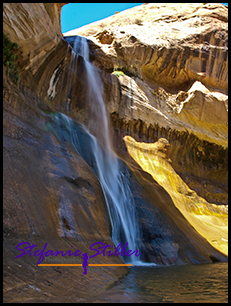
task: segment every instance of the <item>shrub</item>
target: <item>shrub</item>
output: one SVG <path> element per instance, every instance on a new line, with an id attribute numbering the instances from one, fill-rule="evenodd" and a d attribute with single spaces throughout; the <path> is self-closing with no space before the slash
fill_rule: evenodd
<path id="1" fill-rule="evenodd" d="M 127 66 L 119 67 L 116 65 L 113 70 L 115 70 L 112 73 L 118 76 L 122 75 L 126 75 L 130 77 L 138 77 L 138 74 L 137 74 L 133 72 L 131 72 L 131 68 L 133 68 L 133 67 L 132 63 L 130 66 Z"/>
<path id="2" fill-rule="evenodd" d="M 111 73 L 117 76 L 120 76 L 125 74 L 121 71 L 115 71 Z"/>
<path id="3" fill-rule="evenodd" d="M 11 42 L 5 34 L 3 34 L 3 65 L 7 67 L 6 71 L 10 78 L 16 83 L 18 82 L 19 78 L 19 72 L 18 70 L 19 62 L 16 64 L 15 62 L 18 57 L 18 55 L 16 54 L 18 50 L 18 45 L 15 43 Z"/>

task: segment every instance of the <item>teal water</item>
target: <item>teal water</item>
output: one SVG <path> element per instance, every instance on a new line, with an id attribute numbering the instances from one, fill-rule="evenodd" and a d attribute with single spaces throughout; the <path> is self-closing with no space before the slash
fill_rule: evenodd
<path id="1" fill-rule="evenodd" d="M 106 293 L 95 298 L 94 302 L 146 302 L 148 303 L 155 302 L 190 303 L 228 303 L 228 262 L 225 263 L 221 263 L 194 265 L 155 267 L 135 267 L 129 268 L 130 273 L 122 279 L 115 283 Z"/>

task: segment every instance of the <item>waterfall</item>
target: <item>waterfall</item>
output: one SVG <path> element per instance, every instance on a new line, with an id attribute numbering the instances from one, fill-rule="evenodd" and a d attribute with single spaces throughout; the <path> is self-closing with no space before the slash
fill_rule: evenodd
<path id="1" fill-rule="evenodd" d="M 89 122 L 87 128 L 81 127 L 84 131 L 85 135 L 84 137 L 88 137 L 88 145 L 90 146 L 94 160 L 94 165 L 93 169 L 98 177 L 104 194 L 108 210 L 112 228 L 112 239 L 116 247 L 122 242 L 123 244 L 128 243 L 128 249 L 134 251 L 139 250 L 138 241 L 140 241 L 139 227 L 135 212 L 135 204 L 130 187 L 130 183 L 128 178 L 129 174 L 125 167 L 121 171 L 121 163 L 116 156 L 113 150 L 109 133 L 109 126 L 106 109 L 103 97 L 103 85 L 97 68 L 95 68 L 89 60 L 89 49 L 86 37 L 77 36 L 72 50 L 83 57 L 87 78 L 87 99 L 89 106 Z M 83 142 L 80 137 L 80 133 L 74 125 L 74 122 L 68 117 L 62 114 L 56 114 L 56 120 L 60 122 L 60 125 L 64 123 L 70 134 L 70 139 L 73 146 L 86 162 L 89 162 L 88 157 L 84 153 Z M 133 256 L 123 258 L 127 262 L 140 262 L 139 257 Z M 122 172 L 127 171 L 127 173 Z"/>
<path id="2" fill-rule="evenodd" d="M 87 128 L 90 133 L 93 134 L 104 148 L 108 155 L 112 158 L 112 162 L 116 162 L 115 154 L 113 152 L 109 132 L 109 128 L 106 108 L 104 103 L 103 94 L 103 86 L 98 70 L 90 63 L 89 58 L 89 49 L 86 37 L 77 36 L 74 43 L 73 49 L 77 54 L 77 52 L 84 58 L 84 62 L 86 71 L 87 81 L 87 104 L 89 107 L 89 120 Z"/>
<path id="3" fill-rule="evenodd" d="M 128 178 L 121 172 L 119 162 L 113 150 L 109 133 L 109 126 L 106 109 L 103 97 L 103 84 L 97 69 L 89 62 L 89 49 L 86 37 L 76 37 L 74 44 L 74 51 L 80 54 L 84 59 L 87 76 L 88 99 L 90 106 L 90 118 L 88 126 L 89 135 L 92 140 L 92 151 L 94 155 L 96 163 L 96 171 L 100 181 L 104 194 L 112 227 L 112 239 L 116 246 L 121 242 L 125 243 L 128 242 L 129 249 L 134 250 L 138 249 L 137 240 L 139 237 L 139 228 L 135 214 L 135 205 L 130 188 Z M 133 262 L 138 260 L 136 256 L 127 257 Z M 104 150 L 103 151 L 100 145 L 101 144 Z"/>

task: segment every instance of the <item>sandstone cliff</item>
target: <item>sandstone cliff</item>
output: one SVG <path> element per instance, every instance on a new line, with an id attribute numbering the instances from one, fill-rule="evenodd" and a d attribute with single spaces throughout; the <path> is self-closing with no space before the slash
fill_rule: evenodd
<path id="1" fill-rule="evenodd" d="M 151 83 L 157 83 L 176 91 L 182 88 L 192 81 L 198 80 L 203 82 L 206 86 L 226 90 L 228 89 L 227 78 L 227 45 L 228 41 L 227 34 L 228 8 L 220 4 L 200 3 L 187 3 L 159 4 L 149 3 L 122 12 L 115 15 L 81 28 L 67 32 L 65 35 L 84 35 L 92 39 L 100 48 L 97 60 L 102 67 L 109 69 L 117 64 L 121 68 L 125 66 L 132 72 L 143 78 Z M 99 56 L 104 52 L 104 57 Z"/>
<path id="2" fill-rule="evenodd" d="M 227 203 L 227 164 L 228 118 L 228 8 L 221 4 L 204 3 L 190 4 L 177 3 L 173 4 L 159 4 L 149 3 L 130 9 L 64 34 L 69 42 L 73 41 L 70 35 L 82 35 L 88 37 L 94 64 L 105 71 L 110 72 L 114 71 L 112 76 L 104 75 L 108 108 L 115 126 L 120 132 L 120 138 L 128 133 L 139 141 L 154 142 L 161 137 L 166 137 L 170 142 L 169 154 L 174 168 L 190 186 L 210 202 L 221 203 Z"/>
<path id="3" fill-rule="evenodd" d="M 137 143 L 131 136 L 125 136 L 124 139 L 129 153 L 142 168 L 142 169 L 151 174 L 154 179 L 166 190 L 171 197 L 175 205 L 181 212 L 189 223 L 204 237 L 208 240 L 210 244 L 222 251 L 223 253 L 228 254 L 228 207 L 225 205 L 218 206 L 214 204 L 210 204 L 205 200 L 197 195 L 196 192 L 190 189 L 175 172 L 171 165 L 171 160 L 166 158 L 166 152 L 169 145 L 168 141 L 162 137 L 155 144 Z"/>
<path id="4" fill-rule="evenodd" d="M 135 119 L 140 119 L 148 125 L 158 122 L 161 126 L 174 128 L 180 130 L 186 129 L 201 138 L 227 147 L 227 118 L 228 62 L 228 43 L 227 32 L 228 8 L 220 4 L 154 4 L 150 3 L 133 8 L 87 26 L 66 33 L 65 35 L 85 35 L 94 43 L 92 47 L 95 56 L 94 63 L 102 69 L 110 71 L 110 69 L 122 70 L 130 76 L 134 75 L 133 79 L 119 75 L 123 95 L 131 99 L 133 104 L 124 111 L 118 110 L 118 103 L 115 99 L 110 103 L 111 111 L 117 111 L 120 116 L 128 120 Z"/>
<path id="5" fill-rule="evenodd" d="M 147 4 L 115 15 L 111 18 L 78 30 L 79 34 L 88 36 L 91 49 L 91 59 L 100 70 L 104 86 L 105 99 L 111 118 L 114 144 L 131 184 L 142 233 L 142 259 L 163 265 L 168 264 L 203 263 L 226 260 L 226 206 L 214 204 L 227 204 L 227 116 L 227 9 L 219 4 L 181 4 L 169 6 L 161 4 Z M 70 143 L 70 136 L 64 123 L 55 121 L 53 115 L 60 112 L 79 122 L 85 123 L 87 114 L 85 97 L 87 92 L 85 67 L 81 56 L 75 56 L 70 45 L 62 37 L 60 27 L 60 12 L 62 4 L 36 4 L 5 3 L 3 7 L 3 32 L 11 41 L 18 44 L 19 80 L 17 84 L 12 80 L 4 67 L 3 92 L 3 108 L 4 204 L 3 208 L 4 268 L 4 302 L 80 302 L 95 296 L 108 285 L 129 271 L 124 267 L 93 268 L 86 279 L 81 268 L 63 267 L 38 267 L 36 257 L 13 258 L 18 254 L 14 246 L 24 241 L 36 244 L 41 249 L 47 241 L 50 249 L 59 250 L 80 249 L 84 252 L 89 252 L 88 248 L 91 243 L 99 241 L 112 244 L 110 222 L 101 186 L 91 167 L 92 155 L 86 133 L 76 123 L 76 130 L 81 136 L 85 159 L 78 154 Z M 99 263 L 123 263 L 122 257 L 101 257 Z M 155 144 L 138 144 L 128 136 L 140 141 L 150 142 Z M 213 229 L 209 237 L 204 234 L 206 228 Z M 192 29 L 190 35 L 186 34 L 188 28 Z M 218 236 L 219 226 L 223 229 Z M 153 169 L 159 170 L 159 177 Z M 115 74 L 114 70 L 124 72 Z M 148 163 L 143 163 L 145 157 Z"/>

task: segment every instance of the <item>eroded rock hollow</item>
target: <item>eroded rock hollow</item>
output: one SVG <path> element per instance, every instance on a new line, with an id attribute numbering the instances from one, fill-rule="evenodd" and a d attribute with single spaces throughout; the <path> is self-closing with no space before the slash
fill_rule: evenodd
<path id="1" fill-rule="evenodd" d="M 5 60 L 3 75 L 3 167 L 4 183 L 3 228 L 4 250 L 4 302 L 42 302 L 80 302 L 94 296 L 128 272 L 128 267 L 96 267 L 83 276 L 82 267 L 39 267 L 35 256 L 26 255 L 15 259 L 19 254 L 15 247 L 24 240 L 37 246 L 41 250 L 46 242 L 50 250 L 80 250 L 92 255 L 89 245 L 100 241 L 115 247 L 112 237 L 113 231 L 105 193 L 96 170 L 96 163 L 91 145 L 92 139 L 84 127 L 88 125 L 90 113 L 89 88 L 86 60 L 76 50 L 76 36 L 86 36 L 90 52 L 89 61 L 95 68 L 102 83 L 101 93 L 106 107 L 112 146 L 117 156 L 124 181 L 129 181 L 139 232 L 140 260 L 162 265 L 195 263 L 209 263 L 227 260 L 227 229 L 228 207 L 227 163 L 228 61 L 228 8 L 221 4 L 198 3 L 158 4 L 149 3 L 141 5 L 63 35 L 60 26 L 61 4 L 44 3 L 4 3 L 3 8 L 3 31 L 5 39 L 3 49 L 12 62 Z M 124 257 L 105 254 L 91 259 L 91 263 L 104 263 L 124 264 Z M 78 135 L 78 145 L 73 145 L 73 135 Z M 81 258 L 76 256 L 76 263 L 82 263 Z"/>

